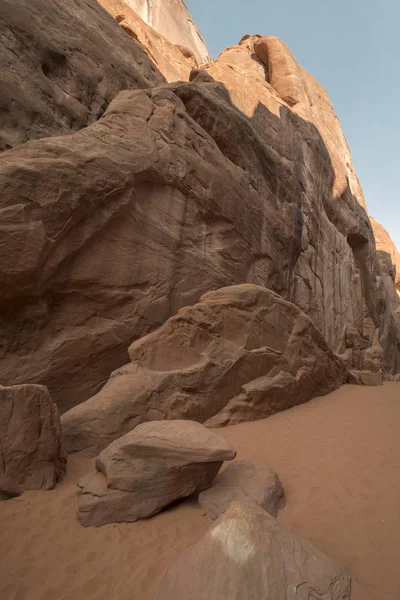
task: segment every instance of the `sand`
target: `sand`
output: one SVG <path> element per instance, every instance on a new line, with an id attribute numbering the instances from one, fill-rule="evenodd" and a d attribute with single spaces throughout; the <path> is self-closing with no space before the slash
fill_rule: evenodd
<path id="1" fill-rule="evenodd" d="M 344 387 L 333 393 L 265 420 L 219 430 L 238 450 L 238 458 L 255 460 L 266 464 L 277 471 L 286 490 L 287 506 L 279 515 L 280 521 L 346 566 L 353 579 L 353 600 L 400 600 L 400 384 L 389 383 L 380 388 Z M 20 497 L 0 503 L 0 600 L 148 600 L 153 598 L 161 577 L 178 553 L 199 539 L 209 524 L 196 500 L 186 501 L 147 521 L 85 529 L 75 520 L 76 479 L 92 469 L 93 460 L 70 458 L 67 478 L 56 490 L 49 492 L 29 492 Z"/>

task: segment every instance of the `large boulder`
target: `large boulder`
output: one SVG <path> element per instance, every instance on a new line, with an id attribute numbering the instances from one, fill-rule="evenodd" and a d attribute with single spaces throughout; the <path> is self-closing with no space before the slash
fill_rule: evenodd
<path id="1" fill-rule="evenodd" d="M 57 482 L 61 481 L 65 475 L 67 459 L 64 448 L 59 415 L 56 405 L 52 401 L 49 393 L 46 387 L 37 385 L 19 385 L 10 387 L 0 386 L 0 491 L 7 495 L 17 494 L 27 490 L 48 490 L 54 488 Z"/>
<path id="2" fill-rule="evenodd" d="M 262 418 L 304 402 L 317 395 L 324 395 L 340 386 L 345 379 L 345 364 L 330 350 L 321 334 L 310 319 L 295 306 L 270 290 L 259 286 L 243 284 L 224 288 L 204 295 L 198 304 L 184 308 L 157 330 L 134 343 L 129 348 L 131 363 L 113 373 L 109 381 L 98 394 L 63 415 L 62 420 L 68 451 L 95 455 L 113 440 L 142 422 L 157 419 L 189 419 L 217 426 Z"/>
<path id="3" fill-rule="evenodd" d="M 78 504 L 78 518 L 83 525 L 101 525 L 112 522 L 133 521 L 154 515 L 172 502 L 208 488 L 225 460 L 232 460 L 237 453 L 224 438 L 206 429 L 198 423 L 187 421 L 160 421 L 142 424 L 133 431 L 118 439 L 102 452 L 96 461 L 96 467 L 99 472 L 83 479 L 78 484 L 82 489 Z"/>
<path id="4" fill-rule="evenodd" d="M 283 528 L 274 518 L 258 507 L 248 504 L 242 505 L 238 504 L 233 506 L 215 522 L 199 542 L 185 551 L 171 567 L 160 584 L 155 600 L 211 600 L 346 600 L 350 599 L 351 584 L 349 576 L 343 566 L 329 558 L 309 543 Z"/>
<path id="5" fill-rule="evenodd" d="M 94 0 L 17 0 L 2 0 L 0 26 L 1 51 L 0 56 L 0 151 L 6 150 L 30 139 L 77 130 L 97 120 L 104 112 L 110 102 L 120 90 L 144 88 L 163 82 L 163 78 L 147 55 L 136 41 L 129 38 L 110 15 Z"/>
<path id="6" fill-rule="evenodd" d="M 210 488 L 199 494 L 199 501 L 202 507 L 207 511 L 207 515 L 210 519 L 214 520 L 221 516 L 233 502 L 242 504 L 249 503 L 255 504 L 276 518 L 279 509 L 283 508 L 285 504 L 285 497 L 284 490 L 277 474 L 270 468 L 247 461 L 235 461 L 219 474 Z"/>

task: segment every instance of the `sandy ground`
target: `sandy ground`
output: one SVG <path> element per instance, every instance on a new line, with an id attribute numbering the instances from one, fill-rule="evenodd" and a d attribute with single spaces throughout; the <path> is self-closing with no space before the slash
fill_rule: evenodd
<path id="1" fill-rule="evenodd" d="M 267 464 L 278 472 L 286 491 L 288 505 L 279 515 L 280 521 L 344 564 L 353 578 L 353 600 L 400 600 L 400 384 L 387 384 L 382 388 L 344 387 L 332 394 L 264 420 L 219 430 L 238 449 L 238 459 L 251 459 Z M 186 501 L 147 521 L 85 529 L 75 520 L 76 479 L 92 469 L 93 460 L 71 458 L 67 479 L 53 492 L 30 492 L 21 497 L 0 503 L 0 600 L 153 600 L 161 576 L 179 552 L 199 538 L 209 525 L 195 499 Z"/>

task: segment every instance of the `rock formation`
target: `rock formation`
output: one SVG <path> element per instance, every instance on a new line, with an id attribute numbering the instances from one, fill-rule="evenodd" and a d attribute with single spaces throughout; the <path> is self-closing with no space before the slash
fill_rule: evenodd
<path id="1" fill-rule="evenodd" d="M 351 589 L 350 578 L 343 566 L 329 558 L 306 541 L 285 530 L 274 518 L 257 506 L 236 504 L 218 519 L 199 542 L 185 551 L 170 568 L 160 585 L 156 600 L 207 600 L 211 599 L 254 600 L 270 598 L 275 600 L 349 600 Z"/>
<path id="2" fill-rule="evenodd" d="M 146 423 L 118 439 L 105 449 L 96 460 L 96 467 L 99 472 L 86 477 L 78 483 L 82 490 L 79 498 L 77 515 L 81 523 L 86 526 L 92 525 L 97 526 L 115 522 L 134 521 L 155 515 L 172 502 L 208 488 L 221 467 L 224 460 L 232 460 L 237 452 L 220 436 L 211 432 L 198 423 L 187 421 L 160 421 Z"/>
<path id="3" fill-rule="evenodd" d="M 387 295 L 396 311 L 400 315 L 400 254 L 395 244 L 388 233 L 381 224 L 377 222 L 374 218 L 370 217 L 371 224 L 374 232 L 378 257 L 381 269 L 381 276 L 386 289 Z"/>
<path id="4" fill-rule="evenodd" d="M 200 66 L 194 54 L 188 49 L 180 45 L 174 44 L 167 39 L 146 23 L 127 3 L 122 0 L 99 0 L 100 4 L 114 17 L 126 33 L 139 43 L 142 48 L 148 55 L 151 60 L 168 81 L 188 80 L 191 70 Z"/>
<path id="5" fill-rule="evenodd" d="M 208 51 L 201 35 L 191 17 L 183 0 L 125 0 L 128 5 L 149 25 L 156 31 L 161 34 L 171 42 L 185 47 L 191 51 L 199 64 L 205 63 L 210 61 Z"/>
<path id="6" fill-rule="evenodd" d="M 78 130 L 95 121 L 102 115 L 110 102 L 120 90 L 144 88 L 163 82 L 163 78 L 138 44 L 127 36 L 95 0 L 51 0 L 2 0 L 0 26 L 1 51 L 0 56 L 0 151 L 6 150 L 30 139 Z"/>
<path id="7" fill-rule="evenodd" d="M 8 495 L 18 494 L 26 490 L 42 489 L 47 490 L 52 489 L 65 476 L 67 459 L 63 444 L 59 414 L 56 406 L 51 399 L 48 391 L 44 386 L 32 385 L 20 385 L 9 387 L 0 386 L 0 493 Z"/>
<path id="8" fill-rule="evenodd" d="M 400 293 L 400 254 L 395 244 L 384 227 L 372 217 L 370 216 L 370 220 L 374 233 L 378 255 L 383 252 L 391 258 L 392 268 L 390 274 L 395 283 L 396 288 Z"/>
<path id="9" fill-rule="evenodd" d="M 278 476 L 272 469 L 251 462 L 235 461 L 219 474 L 210 488 L 199 494 L 199 502 L 206 511 L 209 518 L 215 520 L 228 510 L 232 503 L 251 504 L 258 506 L 276 518 L 279 509 L 283 508 L 285 504 L 285 496 L 283 488 Z"/>
<path id="10" fill-rule="evenodd" d="M 345 379 L 345 364 L 329 349 L 323 337 L 311 320 L 295 306 L 266 288 L 246 284 L 221 289 L 204 295 L 198 304 L 182 309 L 159 329 L 132 344 L 129 349 L 131 363 L 113 373 L 109 381 L 98 394 L 63 415 L 62 424 L 68 451 L 94 455 L 108 445 L 111 441 L 144 421 L 159 419 L 192 419 L 214 427 L 262 418 L 336 389 Z"/>
<path id="11" fill-rule="evenodd" d="M 26 139 L 80 128 L 101 116 L 111 97 L 123 87 L 144 88 L 119 93 L 99 120 L 77 133 L 28 142 L 0 156 L 0 309 L 0 366 L 3 384 L 33 382 L 47 385 L 61 412 L 87 399 L 100 390 L 112 371 L 127 362 L 127 345 L 157 328 L 184 306 L 195 304 L 204 293 L 222 286 L 250 283 L 266 287 L 301 309 L 320 331 L 332 352 L 345 356 L 349 368 L 358 370 L 359 352 L 347 353 L 347 331 L 352 328 L 363 338 L 362 361 L 372 362 L 385 377 L 393 377 L 399 367 L 398 302 L 390 273 L 385 274 L 345 138 L 325 91 L 295 60 L 285 45 L 274 37 L 248 36 L 221 54 L 217 61 L 192 70 L 189 82 L 162 84 L 163 78 L 141 47 L 152 44 L 160 69 L 162 48 L 174 53 L 166 41 L 126 15 L 116 15 L 120 2 L 108 7 L 119 23 L 93 0 L 46 3 L 42 0 L 4 3 L 5 40 L 10 40 L 0 60 L 7 72 L 1 95 L 5 147 L 16 145 Z M 183 22 L 189 23 L 183 4 L 173 13 L 167 3 L 148 2 L 133 6 L 168 39 L 186 47 Z M 187 73 L 188 65 L 172 59 L 170 68 Z M 46 14 L 53 25 L 49 31 L 39 21 Z M 178 41 L 170 32 L 177 23 L 182 34 Z M 191 53 L 182 48 L 184 58 L 192 62 Z M 10 76 L 16 55 L 22 58 Z M 259 395 L 259 388 L 239 393 Z M 21 48 L 27 39 L 28 52 Z"/>

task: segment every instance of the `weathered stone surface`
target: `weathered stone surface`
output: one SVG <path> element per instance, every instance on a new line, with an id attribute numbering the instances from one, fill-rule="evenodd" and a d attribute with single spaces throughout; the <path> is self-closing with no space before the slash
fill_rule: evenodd
<path id="1" fill-rule="evenodd" d="M 370 220 L 374 233 L 378 255 L 382 254 L 382 260 L 385 256 L 389 255 L 392 264 L 385 269 L 384 269 L 391 277 L 395 282 L 396 289 L 400 292 L 400 254 L 395 244 L 384 227 L 372 217 L 370 216 Z"/>
<path id="2" fill-rule="evenodd" d="M 375 372 L 364 370 L 349 370 L 348 377 L 348 383 L 350 384 L 370 386 L 378 386 L 383 385 L 383 380 L 381 372 Z"/>
<path id="3" fill-rule="evenodd" d="M 217 476 L 212 486 L 199 494 L 199 501 L 202 507 L 207 511 L 207 516 L 214 521 L 225 512 L 233 502 L 243 504 L 250 503 L 260 507 L 271 515 L 276 517 L 279 509 L 283 508 L 285 504 L 285 497 L 284 490 L 277 474 L 267 467 L 246 461 L 235 461 Z"/>
<path id="4" fill-rule="evenodd" d="M 94 455 L 117 437 L 142 422 L 157 419 L 190 419 L 217 426 L 262 418 L 336 389 L 345 379 L 345 367 L 341 360 L 332 353 L 321 334 L 309 318 L 296 307 L 271 291 L 259 286 L 243 284 L 224 288 L 204 295 L 198 304 L 182 309 L 159 329 L 132 344 L 129 349 L 131 363 L 113 373 L 109 381 L 98 394 L 63 415 L 62 422 L 68 451 Z"/>
<path id="5" fill-rule="evenodd" d="M 114 19 L 103 10 L 95 0 L 51 0 L 2 0 L 0 27 L 1 50 L 0 55 L 0 151 L 9 149 L 29 139 L 53 135 L 80 129 L 97 120 L 104 112 L 111 100 L 120 90 L 143 88 L 163 82 L 163 78 L 138 44 L 127 36 L 118 26 Z"/>
<path id="6" fill-rule="evenodd" d="M 105 449 L 96 460 L 96 467 L 103 475 L 95 474 L 85 478 L 78 483 L 82 490 L 78 505 L 78 518 L 83 525 L 101 525 L 112 522 L 134 521 L 138 519 L 150 517 L 172 502 L 208 488 L 219 470 L 224 460 L 232 460 L 237 453 L 224 438 L 206 429 L 198 423 L 187 421 L 160 421 L 142 424 L 133 431 L 118 439 Z"/>
<path id="7" fill-rule="evenodd" d="M 312 118 L 303 119 L 281 97 L 265 79 L 269 67 L 252 51 L 250 38 L 224 55 L 204 72 L 193 71 L 192 83 L 169 84 L 151 90 L 120 93 L 101 120 L 75 135 L 31 142 L 4 155 L 0 160 L 0 277 L 1 336 L 0 367 L 4 383 L 34 382 L 45 383 L 62 411 L 94 395 L 114 370 L 126 362 L 127 345 L 161 325 L 182 306 L 194 304 L 206 291 L 233 284 L 247 282 L 267 287 L 301 308 L 314 322 L 333 352 L 345 353 L 345 332 L 349 326 L 358 330 L 371 346 L 382 347 L 381 369 L 386 377 L 395 373 L 400 362 L 398 348 L 398 317 L 381 270 L 368 217 L 355 195 L 356 183 L 339 194 L 337 184 L 351 174 L 336 167 Z M 253 107 L 247 111 L 238 102 L 244 99 Z M 247 85 L 243 85 L 245 64 Z"/>
<path id="8" fill-rule="evenodd" d="M 238 504 L 233 506 L 215 522 L 199 542 L 185 551 L 170 568 L 160 585 L 156 600 L 207 600 L 211 599 L 228 600 L 260 600 L 269 598 L 278 600 L 349 600 L 351 591 L 350 578 L 343 566 L 329 558 L 309 543 L 286 530 L 271 516 L 258 507 L 248 504 L 242 505 Z"/>
<path id="9" fill-rule="evenodd" d="M 42 489 L 47 490 L 51 489 L 65 476 L 67 459 L 63 443 L 59 414 L 56 406 L 52 401 L 48 391 L 44 386 L 32 385 L 20 385 L 9 387 L 0 386 L 0 492 L 11 495 L 20 493 L 26 490 Z"/>
<path id="10" fill-rule="evenodd" d="M 309 152 L 305 151 L 303 157 L 305 169 L 299 179 L 305 195 L 301 201 L 302 223 L 301 250 L 294 268 L 294 285 L 290 299 L 314 319 L 315 323 L 324 334 L 332 348 L 342 353 L 345 328 L 341 326 L 347 319 L 343 305 L 336 311 L 345 286 L 344 298 L 352 298 L 354 312 L 351 325 L 362 331 L 371 345 L 377 334 L 383 350 L 382 364 L 385 377 L 389 377 L 397 370 L 399 346 L 399 301 L 393 285 L 393 269 L 384 262 L 380 252 L 376 253 L 371 224 L 367 216 L 365 200 L 352 160 L 348 145 L 327 93 L 317 81 L 299 65 L 285 44 L 276 37 L 245 36 L 238 45 L 227 48 L 214 63 L 202 67 L 205 73 L 224 83 L 233 104 L 251 118 L 258 131 L 270 127 L 270 115 L 263 107 L 283 120 L 286 107 L 315 126 L 328 153 L 333 176 L 331 199 L 323 200 L 325 214 L 330 223 L 317 228 L 322 237 L 314 244 L 316 230 L 311 216 L 316 204 L 306 206 L 311 187 L 317 185 L 318 177 L 310 178 Z M 332 283 L 332 293 L 328 293 L 327 280 L 336 270 L 330 266 L 321 271 L 315 261 L 317 255 L 324 255 L 323 262 L 328 258 L 324 250 L 335 246 L 341 263 L 350 266 L 352 285 L 348 288 L 342 273 L 335 273 L 336 281 Z M 330 225 L 334 225 L 335 230 L 345 237 L 353 256 L 345 256 L 338 237 L 332 238 Z M 322 301 L 325 323 L 319 318 Z M 316 293 L 312 299 L 309 293 L 312 289 Z M 318 273 L 318 283 L 312 280 Z M 392 354 L 386 350 L 392 346 Z M 361 293 L 356 288 L 361 284 Z M 245 77 L 246 86 L 241 85 Z"/>
<path id="11" fill-rule="evenodd" d="M 182 45 L 190 50 L 195 56 L 198 63 L 200 64 L 211 61 L 203 39 L 200 33 L 192 19 L 183 0 L 126 0 L 126 2 L 145 22 L 174 44 Z"/>
<path id="12" fill-rule="evenodd" d="M 172 43 L 142 20 L 134 10 L 123 0 L 99 0 L 100 4 L 114 17 L 127 34 L 137 41 L 161 73 L 163 74 L 167 81 L 171 81 L 183 80 L 188 81 L 191 70 L 198 67 L 198 63 L 194 55 L 190 50 Z"/>
<path id="13" fill-rule="evenodd" d="M 400 255 L 395 244 L 388 233 L 381 224 L 371 217 L 370 218 L 375 237 L 378 258 L 380 263 L 382 280 L 386 289 L 386 293 L 400 318 Z"/>

